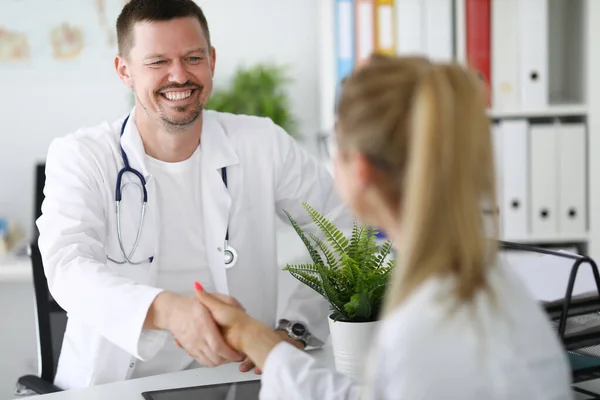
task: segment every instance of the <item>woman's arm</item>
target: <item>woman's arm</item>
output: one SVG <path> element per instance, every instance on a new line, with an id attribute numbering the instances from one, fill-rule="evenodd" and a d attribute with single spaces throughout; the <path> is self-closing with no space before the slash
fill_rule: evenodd
<path id="1" fill-rule="evenodd" d="M 319 365 L 312 356 L 283 340 L 281 336 L 265 325 L 254 319 L 238 308 L 233 307 L 221 301 L 212 295 L 196 287 L 196 295 L 199 300 L 211 313 L 216 322 L 221 328 L 226 341 L 234 348 L 246 354 L 263 371 L 261 395 L 261 399 L 300 399 L 305 400 L 348 399 L 358 399 L 359 387 L 349 378 L 331 370 L 326 366 Z"/>

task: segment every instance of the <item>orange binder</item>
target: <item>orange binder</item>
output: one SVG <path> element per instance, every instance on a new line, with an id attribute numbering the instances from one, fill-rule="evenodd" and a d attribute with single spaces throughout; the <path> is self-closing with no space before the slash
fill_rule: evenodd
<path id="1" fill-rule="evenodd" d="M 375 0 L 374 24 L 375 38 L 375 52 L 387 55 L 392 55 L 396 53 L 396 34 L 394 0 Z"/>

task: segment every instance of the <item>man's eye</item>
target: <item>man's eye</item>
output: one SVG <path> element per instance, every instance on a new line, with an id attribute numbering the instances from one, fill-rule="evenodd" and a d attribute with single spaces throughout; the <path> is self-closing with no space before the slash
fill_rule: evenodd
<path id="1" fill-rule="evenodd" d="M 194 56 L 193 57 L 189 57 L 189 60 L 192 62 L 196 62 L 201 60 L 202 58 L 203 57 Z"/>
<path id="2" fill-rule="evenodd" d="M 164 63 L 164 60 L 158 60 L 160 61 L 156 61 L 151 64 L 153 65 L 159 65 Z"/>

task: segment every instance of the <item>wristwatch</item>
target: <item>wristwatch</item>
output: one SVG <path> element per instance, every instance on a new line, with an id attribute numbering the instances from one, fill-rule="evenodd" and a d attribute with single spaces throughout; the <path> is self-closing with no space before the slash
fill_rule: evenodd
<path id="1" fill-rule="evenodd" d="M 314 347 L 321 347 L 324 343 L 320 340 L 311 334 L 306 326 L 303 322 L 297 321 L 290 321 L 285 319 L 281 319 L 278 324 L 276 330 L 282 330 L 286 331 L 289 337 L 293 339 L 298 340 L 302 342 L 307 346 Z"/>

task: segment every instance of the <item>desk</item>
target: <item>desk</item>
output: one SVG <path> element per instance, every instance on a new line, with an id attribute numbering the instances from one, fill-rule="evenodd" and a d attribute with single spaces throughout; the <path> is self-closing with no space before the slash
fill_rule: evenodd
<path id="1" fill-rule="evenodd" d="M 146 391 L 215 384 L 246 381 L 260 379 L 260 376 L 251 371 L 245 373 L 239 372 L 239 363 L 232 363 L 213 368 L 203 368 L 137 379 L 102 385 L 81 389 L 77 389 L 35 397 L 36 399 L 51 400 L 104 400 L 108 399 L 131 400 L 143 400 L 141 393 Z M 308 352 L 322 362 L 333 367 L 333 357 L 331 348 L 327 345 L 323 349 L 311 350 Z"/>

